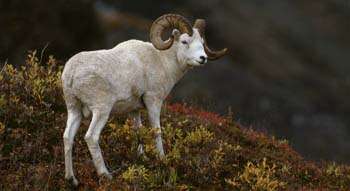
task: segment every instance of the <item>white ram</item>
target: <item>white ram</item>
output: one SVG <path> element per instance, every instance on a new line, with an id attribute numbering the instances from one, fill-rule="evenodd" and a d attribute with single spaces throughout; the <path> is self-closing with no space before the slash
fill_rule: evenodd
<path id="1" fill-rule="evenodd" d="M 141 122 L 139 110 L 143 108 L 147 109 L 150 123 L 152 127 L 157 128 L 156 145 L 161 157 L 164 153 L 161 137 L 160 116 L 162 103 L 174 86 L 190 68 L 206 63 L 207 59 L 213 60 L 225 55 L 227 48 L 220 51 L 211 51 L 207 46 L 204 38 L 205 20 L 197 19 L 193 28 L 185 18 L 179 15 L 168 14 L 160 17 L 153 23 L 150 32 L 150 38 L 152 43 L 135 40 L 130 40 L 119 44 L 112 49 L 83 52 L 77 54 L 67 61 L 62 75 L 63 89 L 68 115 L 66 128 L 63 136 L 64 140 L 65 164 L 65 178 L 72 181 L 75 185 L 79 184 L 73 173 L 72 160 L 72 150 L 74 137 L 80 125 L 82 116 L 86 117 L 92 112 L 92 119 L 85 137 L 91 155 L 98 174 L 112 178 L 105 165 L 98 142 L 100 134 L 108 119 L 111 112 L 120 113 L 131 113 L 136 128 L 141 127 Z M 167 29 L 173 30 L 169 40 L 163 41 L 161 37 Z M 138 151 L 143 152 L 141 144 Z"/>

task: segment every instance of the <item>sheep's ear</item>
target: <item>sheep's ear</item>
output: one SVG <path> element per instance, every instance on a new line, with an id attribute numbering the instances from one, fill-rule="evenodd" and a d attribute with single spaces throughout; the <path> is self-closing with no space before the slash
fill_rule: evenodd
<path id="1" fill-rule="evenodd" d="M 179 30 L 178 29 L 174 29 L 172 32 L 172 36 L 173 36 L 175 41 L 178 41 L 181 34 Z"/>

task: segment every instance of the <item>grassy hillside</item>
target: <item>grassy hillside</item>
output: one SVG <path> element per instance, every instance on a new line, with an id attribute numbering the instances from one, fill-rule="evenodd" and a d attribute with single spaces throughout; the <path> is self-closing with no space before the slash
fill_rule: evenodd
<path id="1" fill-rule="evenodd" d="M 106 162 L 114 177 L 112 181 L 98 178 L 83 137 L 90 120 L 84 120 L 75 140 L 73 160 L 77 177 L 81 183 L 79 190 L 152 190 L 164 189 L 171 190 L 188 190 L 203 189 L 224 190 L 350 190 L 350 167 L 327 162 L 317 163 L 305 160 L 288 145 L 288 141 L 277 139 L 241 126 L 233 121 L 232 116 L 224 117 L 182 104 L 165 104 L 161 119 L 166 157 L 162 159 L 158 159 L 153 142 L 154 132 L 148 126 L 148 121 L 144 120 L 144 127 L 140 132 L 136 132 L 131 126 L 131 122 L 125 116 L 117 117 L 112 116 L 101 137 L 100 142 Z M 61 190 L 71 187 L 64 180 L 63 142 L 62 137 L 65 125 L 66 115 L 64 102 L 62 98 L 60 78 L 62 68 L 57 66 L 57 61 L 52 57 L 41 59 L 36 56 L 36 52 L 32 52 L 28 56 L 24 66 L 15 70 L 11 65 L 7 65 L 1 70 L 0 78 L 0 190 Z M 145 144 L 145 155 L 137 157 L 137 139 Z M 143 112 L 143 119 L 147 118 Z"/>

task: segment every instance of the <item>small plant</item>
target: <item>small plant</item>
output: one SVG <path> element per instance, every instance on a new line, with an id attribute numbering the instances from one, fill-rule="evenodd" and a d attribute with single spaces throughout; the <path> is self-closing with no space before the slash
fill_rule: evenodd
<path id="1" fill-rule="evenodd" d="M 290 166 L 287 164 L 283 164 L 281 170 L 282 173 L 288 175 L 289 174 L 291 170 L 291 166 Z"/>
<path id="2" fill-rule="evenodd" d="M 34 125 L 39 126 L 48 126 L 52 124 L 55 111 L 61 111 L 65 110 L 64 103 L 62 97 L 61 81 L 60 79 L 62 67 L 58 66 L 56 61 L 53 56 L 49 56 L 46 63 L 42 63 L 41 64 L 37 56 L 37 51 L 31 51 L 28 55 L 24 65 L 18 68 L 18 69 L 9 64 L 5 65 L 0 76 L 0 120 L 9 128 L 28 126 Z"/>
<path id="3" fill-rule="evenodd" d="M 228 179 L 225 181 L 234 187 L 242 189 L 243 188 L 247 190 L 260 191 L 272 191 L 276 190 L 281 189 L 287 184 L 283 181 L 279 181 L 275 176 L 276 171 L 276 167 L 274 164 L 271 166 L 267 164 L 267 161 L 265 157 L 262 162 L 256 165 L 251 162 L 248 162 L 245 167 L 242 173 L 240 174 L 239 174 L 238 178 Z"/>
<path id="4" fill-rule="evenodd" d="M 123 172 L 121 176 L 124 181 L 125 179 L 125 181 L 133 186 L 133 188 L 141 188 L 149 179 L 149 172 L 144 166 L 140 165 L 141 166 L 136 165 L 132 165 L 124 172 Z"/>
<path id="5" fill-rule="evenodd" d="M 342 175 L 341 172 L 341 170 L 339 166 L 337 166 L 334 162 L 330 164 L 329 164 L 326 169 L 326 174 L 329 176 L 333 176 L 338 177 Z"/>
<path id="6" fill-rule="evenodd" d="M 2 135 L 5 131 L 5 125 L 4 124 L 0 122 L 0 135 Z"/>
<path id="7" fill-rule="evenodd" d="M 200 127 L 194 131 L 191 132 L 185 137 L 184 142 L 188 144 L 190 146 L 196 146 L 203 145 L 211 143 L 214 138 L 214 134 L 203 127 Z"/>

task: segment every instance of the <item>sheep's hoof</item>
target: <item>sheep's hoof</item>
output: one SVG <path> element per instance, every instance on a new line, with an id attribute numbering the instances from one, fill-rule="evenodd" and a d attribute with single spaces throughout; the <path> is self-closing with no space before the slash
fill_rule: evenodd
<path id="1" fill-rule="evenodd" d="M 99 180 L 99 185 L 106 185 L 110 184 L 111 180 L 112 180 L 112 178 L 111 174 L 107 173 L 104 173 L 100 175 Z"/>
<path id="2" fill-rule="evenodd" d="M 159 155 L 158 153 L 160 159 L 164 159 L 165 157 L 164 151 L 159 151 Z"/>
<path id="3" fill-rule="evenodd" d="M 67 184 L 70 186 L 74 186 L 75 187 L 79 186 L 79 184 L 78 180 L 74 177 L 69 177 L 71 178 L 66 178 Z"/>
<path id="4" fill-rule="evenodd" d="M 102 178 L 107 178 L 108 180 L 112 180 L 112 178 L 113 178 L 111 174 L 107 172 L 108 173 L 104 173 L 99 176 Z"/>

